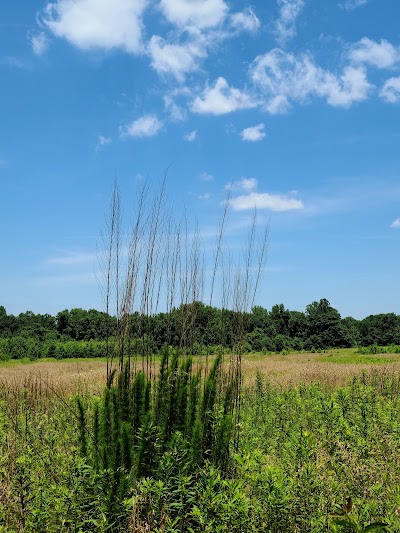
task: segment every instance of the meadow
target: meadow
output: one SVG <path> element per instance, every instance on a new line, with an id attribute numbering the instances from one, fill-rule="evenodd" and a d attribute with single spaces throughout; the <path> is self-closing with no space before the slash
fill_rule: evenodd
<path id="1" fill-rule="evenodd" d="M 152 449 L 159 459 L 150 473 L 134 466 L 138 451 L 132 454 L 130 468 L 96 464 L 93 453 L 97 419 L 100 428 L 107 374 L 105 360 L 72 360 L 1 363 L 0 371 L 0 532 L 100 532 L 104 531 L 157 532 L 323 532 L 400 531 L 400 356 L 396 354 L 359 354 L 355 348 L 315 353 L 251 354 L 242 357 L 242 387 L 234 418 L 224 417 L 223 405 L 215 399 L 215 406 L 204 411 L 214 411 L 209 431 L 219 435 L 229 419 L 235 426 L 228 453 L 221 462 L 219 439 L 209 440 L 210 454 L 204 446 L 204 460 L 193 462 L 190 445 L 184 445 L 186 430 L 184 424 L 169 437 L 162 451 L 162 435 L 148 421 L 143 438 L 152 432 L 156 435 Z M 205 358 L 199 357 L 192 363 L 195 369 L 205 366 Z M 178 382 L 185 375 L 176 367 L 173 376 Z M 160 384 L 160 359 L 155 364 L 159 375 L 153 382 Z M 132 447 L 144 450 L 139 437 Z M 229 367 L 229 356 L 220 368 Z M 156 405 L 149 402 L 149 408 L 156 412 Z M 111 408 L 107 416 L 116 420 Z M 117 487 L 113 496 L 109 486 Z"/>
<path id="2" fill-rule="evenodd" d="M 258 371 L 271 383 L 280 387 L 292 385 L 315 383 L 334 387 L 347 385 L 352 378 L 370 370 L 376 366 L 384 366 L 386 371 L 397 373 L 400 369 L 400 355 L 396 352 L 391 353 L 382 348 L 381 353 L 374 355 L 362 354 L 358 348 L 329 349 L 319 352 L 293 352 L 285 354 L 273 353 L 266 355 L 255 353 L 242 355 L 242 369 L 244 384 L 251 386 L 254 382 Z M 80 358 L 59 360 L 50 358 L 45 358 L 32 361 L 28 358 L 0 362 L 0 382 L 3 387 L 17 387 L 35 381 L 41 382 L 43 386 L 49 385 L 64 394 L 74 394 L 78 392 L 95 392 L 99 394 L 106 383 L 106 374 L 107 362 L 106 358 L 96 358 L 84 359 Z M 206 360 L 205 356 L 196 356 L 196 364 L 202 365 Z M 155 363 L 161 359 L 156 357 Z"/>
<path id="3" fill-rule="evenodd" d="M 166 203 L 165 179 L 158 192 L 151 196 L 146 186 L 139 192 L 133 225 L 127 232 L 121 224 L 119 191 L 115 185 L 106 226 L 102 259 L 104 311 L 64 310 L 55 317 L 28 312 L 15 318 L 0 307 L 0 491 L 0 532 L 110 533 L 278 533 L 400 531 L 400 377 L 399 318 L 394 314 L 371 316 L 362 321 L 343 319 L 325 298 L 308 306 L 305 313 L 290 312 L 280 305 L 268 311 L 254 304 L 267 257 L 268 223 L 259 234 L 255 211 L 249 226 L 247 246 L 234 259 L 223 239 L 228 202 L 223 207 L 211 260 L 207 262 L 198 230 L 191 230 L 185 217 L 175 222 Z M 210 305 L 202 303 L 207 293 Z"/>

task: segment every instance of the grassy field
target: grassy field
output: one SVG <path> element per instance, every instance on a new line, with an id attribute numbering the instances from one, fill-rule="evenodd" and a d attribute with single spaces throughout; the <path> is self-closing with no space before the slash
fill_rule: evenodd
<path id="1" fill-rule="evenodd" d="M 21 362 L 0 364 L 0 532 L 123 532 L 140 533 L 216 532 L 221 533 L 243 532 L 297 533 L 387 531 L 394 533 L 400 531 L 400 360 L 399 354 L 362 355 L 353 350 L 333 350 L 320 353 L 296 353 L 285 355 L 246 355 L 243 359 L 243 388 L 237 437 L 232 447 L 229 473 L 206 461 L 195 474 L 188 466 L 187 452 L 177 437 L 166 451 L 154 477 L 126 477 L 132 487 L 121 502 L 118 524 L 107 520 L 109 491 L 108 472 L 96 470 L 82 453 L 82 442 L 88 447 L 88 441 L 80 429 L 76 395 L 80 395 L 88 418 L 97 408 L 105 382 L 106 364 L 104 360 L 80 360 Z"/>
<path id="2" fill-rule="evenodd" d="M 400 373 L 400 354 L 364 355 L 358 354 L 354 348 L 328 350 L 321 353 L 293 353 L 285 355 L 277 354 L 264 355 L 256 354 L 250 354 L 244 355 L 242 360 L 244 381 L 246 385 L 253 384 L 258 370 L 269 382 L 279 386 L 290 386 L 302 383 L 307 384 L 315 382 L 333 387 L 347 385 L 352 378 L 377 366 L 389 372 Z M 106 368 L 106 359 L 67 359 L 63 360 L 41 359 L 33 362 L 27 359 L 4 362 L 0 362 L 0 384 L 8 386 L 18 386 L 34 380 L 42 382 L 43 386 L 49 384 L 59 390 L 71 394 L 81 391 L 99 392 L 105 384 Z M 197 355 L 196 360 L 200 366 L 205 364 L 205 358 Z"/>

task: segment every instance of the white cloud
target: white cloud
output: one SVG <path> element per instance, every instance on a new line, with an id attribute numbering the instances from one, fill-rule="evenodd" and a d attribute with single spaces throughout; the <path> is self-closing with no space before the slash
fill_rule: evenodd
<path id="1" fill-rule="evenodd" d="M 243 109 L 247 109 L 255 107 L 257 104 L 250 95 L 235 88 L 229 86 L 227 82 L 223 77 L 219 77 L 213 87 L 208 87 L 203 91 L 202 95 L 196 97 L 192 104 L 192 109 L 195 113 L 220 115 Z"/>
<path id="2" fill-rule="evenodd" d="M 132 124 L 122 129 L 122 135 L 125 136 L 137 137 L 141 138 L 146 137 L 150 137 L 155 135 L 159 132 L 163 125 L 154 115 L 145 115 L 132 122 Z"/>
<path id="3" fill-rule="evenodd" d="M 137 53 L 142 51 L 142 14 L 149 0 L 58 0 L 47 4 L 42 17 L 42 22 L 58 37 L 63 37 L 75 46 L 82 49 L 101 48 L 108 50 L 115 49 L 122 49 L 130 53 Z"/>
<path id="4" fill-rule="evenodd" d="M 151 66 L 160 74 L 168 74 L 172 75 L 179 81 L 183 81 L 185 74 L 194 71 L 198 69 L 198 60 L 207 56 L 206 49 L 195 42 L 189 43 L 183 45 L 179 44 L 171 44 L 165 41 L 162 37 L 153 35 L 148 46 L 148 52 L 151 58 Z"/>
<path id="5" fill-rule="evenodd" d="M 379 94 L 382 99 L 389 103 L 395 103 L 400 102 L 400 77 L 392 77 L 386 81 Z"/>
<path id="6" fill-rule="evenodd" d="M 240 134 L 243 140 L 245 141 L 254 142 L 259 141 L 265 138 L 266 134 L 264 130 L 265 128 L 264 124 L 260 124 L 253 127 L 245 128 Z"/>
<path id="7" fill-rule="evenodd" d="M 161 0 L 160 7 L 170 22 L 178 26 L 179 30 L 178 34 L 171 32 L 166 39 L 157 35 L 152 36 L 147 46 L 147 51 L 151 59 L 151 65 L 160 75 L 171 74 L 179 81 L 183 81 L 185 75 L 199 69 L 201 60 L 206 59 L 209 50 L 215 51 L 216 46 L 227 39 L 232 38 L 244 31 L 254 33 L 260 28 L 260 22 L 252 9 L 248 8 L 228 16 L 229 9 L 227 4 L 222 0 Z M 179 38 L 186 37 L 186 42 L 179 42 Z"/>
<path id="8" fill-rule="evenodd" d="M 183 107 L 178 105 L 173 99 L 170 95 L 165 95 L 163 99 L 164 99 L 164 104 L 166 109 L 169 113 L 172 121 L 175 122 L 180 122 L 185 120 L 186 118 L 186 111 Z"/>
<path id="9" fill-rule="evenodd" d="M 200 175 L 200 179 L 203 181 L 208 182 L 210 182 L 214 180 L 214 177 L 210 174 L 206 172 L 202 172 Z"/>
<path id="10" fill-rule="evenodd" d="M 283 43 L 296 35 L 296 21 L 305 4 L 304 0 L 277 0 L 280 8 L 280 14 L 278 19 L 275 24 L 275 33 L 276 33 L 278 42 Z"/>
<path id="11" fill-rule="evenodd" d="M 197 130 L 194 130 L 185 134 L 183 138 L 185 141 L 192 142 L 197 139 Z"/>
<path id="12" fill-rule="evenodd" d="M 198 200 L 204 201 L 210 199 L 211 195 L 210 193 L 206 193 L 201 195 L 197 196 Z"/>
<path id="13" fill-rule="evenodd" d="M 368 0 L 345 0 L 345 1 L 339 4 L 339 6 L 343 9 L 349 10 L 353 10 L 357 9 L 357 8 L 367 4 Z"/>
<path id="14" fill-rule="evenodd" d="M 319 88 L 320 95 L 326 97 L 328 103 L 333 106 L 345 107 L 349 107 L 355 102 L 362 101 L 367 98 L 373 86 L 368 82 L 365 69 L 361 67 L 356 68 L 352 67 L 346 67 L 340 77 L 338 77 L 326 72 L 325 80 Z"/>
<path id="15" fill-rule="evenodd" d="M 352 46 L 349 53 L 349 56 L 352 61 L 358 63 L 366 63 L 379 68 L 388 68 L 393 67 L 400 57 L 399 50 L 386 40 L 382 39 L 379 43 L 364 37 Z"/>
<path id="16" fill-rule="evenodd" d="M 224 19 L 228 11 L 228 7 L 224 0 L 161 0 L 160 7 L 167 20 L 172 23 L 181 28 L 185 28 L 202 29 L 214 27 L 221 23 Z"/>
<path id="17" fill-rule="evenodd" d="M 243 178 L 240 182 L 241 187 L 245 190 L 247 191 L 252 190 L 257 187 L 258 183 L 257 179 L 255 178 Z"/>
<path id="18" fill-rule="evenodd" d="M 312 96 L 326 99 L 329 104 L 333 106 L 350 107 L 354 102 L 361 101 L 367 98 L 372 87 L 366 77 L 365 67 L 345 67 L 340 76 L 336 75 L 315 65 L 309 54 L 303 54 L 296 56 L 279 49 L 274 49 L 269 52 L 256 58 L 250 66 L 250 75 L 252 80 L 262 91 L 265 109 L 272 113 L 285 112 L 288 108 L 291 102 L 304 102 Z"/>
<path id="19" fill-rule="evenodd" d="M 73 252 L 68 252 L 61 255 L 51 257 L 47 259 L 47 263 L 51 264 L 64 265 L 68 266 L 73 265 L 78 265 L 90 263 L 94 262 L 96 258 L 95 254 L 91 253 Z"/>
<path id="20" fill-rule="evenodd" d="M 238 196 L 229 200 L 229 203 L 235 211 L 242 211 L 256 208 L 259 209 L 266 209 L 277 212 L 280 212 L 304 209 L 304 205 L 301 200 L 287 195 L 251 192 L 250 194 Z"/>
<path id="21" fill-rule="evenodd" d="M 239 190 L 250 191 L 256 188 L 258 184 L 258 180 L 255 178 L 242 178 L 241 180 L 235 181 L 226 185 L 225 189 L 228 190 L 232 191 Z"/>
<path id="22" fill-rule="evenodd" d="M 269 100 L 265 107 L 268 112 L 273 115 L 286 113 L 289 110 L 290 106 L 288 99 L 285 95 L 280 94 L 270 99 L 272 100 Z"/>
<path id="23" fill-rule="evenodd" d="M 186 87 L 178 87 L 164 95 L 163 99 L 165 108 L 173 122 L 181 122 L 185 120 L 187 115 L 186 106 L 188 99 L 192 97 L 192 92 L 190 88 Z M 183 99 L 183 102 L 179 101 Z"/>
<path id="24" fill-rule="evenodd" d="M 33 51 L 35 55 L 40 56 L 44 54 L 48 48 L 49 42 L 48 38 L 44 32 L 38 32 L 40 33 L 36 33 L 30 34 L 29 38 L 31 45 Z"/>
<path id="25" fill-rule="evenodd" d="M 251 8 L 246 8 L 244 11 L 235 13 L 230 16 L 230 25 L 235 29 L 239 31 L 248 31 L 254 33 L 259 29 L 261 24 L 260 21 Z"/>
<path id="26" fill-rule="evenodd" d="M 102 135 L 98 135 L 97 140 L 96 149 L 100 149 L 102 147 L 112 143 L 112 139 L 108 137 Z"/>
<path id="27" fill-rule="evenodd" d="M 397 218 L 391 225 L 390 227 L 395 229 L 400 228 L 400 218 Z"/>

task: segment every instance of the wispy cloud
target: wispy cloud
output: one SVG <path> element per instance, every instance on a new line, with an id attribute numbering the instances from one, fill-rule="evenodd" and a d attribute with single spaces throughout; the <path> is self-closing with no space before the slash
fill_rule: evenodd
<path id="1" fill-rule="evenodd" d="M 241 195 L 230 199 L 229 203 L 235 211 L 242 211 L 256 208 L 259 209 L 265 209 L 276 212 L 282 212 L 305 209 L 302 201 L 295 197 L 289 195 L 252 192 L 246 195 Z"/>
<path id="2" fill-rule="evenodd" d="M 151 59 L 151 66 L 156 70 L 158 74 L 165 75 L 172 75 L 179 81 L 184 81 L 185 75 L 198 69 L 199 65 L 198 61 L 207 56 L 206 48 L 194 40 L 184 44 L 174 43 L 170 43 L 161 37 L 153 35 L 150 40 L 147 49 Z"/>
<path id="3" fill-rule="evenodd" d="M 244 30 L 253 33 L 257 32 L 261 25 L 260 21 L 254 12 L 251 8 L 247 8 L 241 12 L 233 13 L 230 17 L 230 25 L 235 29 L 242 31 Z"/>
<path id="4" fill-rule="evenodd" d="M 243 178 L 240 180 L 234 181 L 230 183 L 228 183 L 225 187 L 226 190 L 235 191 L 239 190 L 250 191 L 257 188 L 258 184 L 258 180 L 255 178 Z"/>
<path id="5" fill-rule="evenodd" d="M 112 143 L 112 139 L 103 135 L 99 134 L 97 138 L 96 150 L 98 150 L 105 146 L 106 146 Z"/>
<path id="6" fill-rule="evenodd" d="M 386 81 L 379 94 L 382 99 L 389 103 L 395 103 L 400 102 L 400 77 L 392 77 Z"/>
<path id="7" fill-rule="evenodd" d="M 400 203 L 400 184 L 388 181 L 381 177 L 353 176 L 344 176 L 330 181 L 328 187 L 314 194 L 308 194 L 307 199 L 306 213 L 310 215 L 324 215 L 337 213 L 350 212 L 355 213 L 356 211 L 367 210 L 371 208 L 387 208 L 388 204 Z"/>
<path id="8" fill-rule="evenodd" d="M 379 42 L 374 41 L 366 37 L 351 46 L 349 53 L 350 60 L 356 63 L 365 63 L 378 68 L 392 68 L 400 58 L 400 50 L 384 39 Z"/>
<path id="9" fill-rule="evenodd" d="M 157 117 L 153 115 L 144 115 L 131 123 L 130 125 L 121 128 L 121 136 L 135 137 L 140 138 L 151 137 L 157 134 L 161 129 L 163 125 L 161 121 Z"/>
<path id="10" fill-rule="evenodd" d="M 397 219 L 393 221 L 393 223 L 389 226 L 392 228 L 399 229 L 400 227 L 400 218 L 397 218 Z"/>
<path id="11" fill-rule="evenodd" d="M 192 104 L 192 111 L 201 114 L 206 114 L 221 115 L 243 109 L 255 108 L 257 104 L 251 95 L 236 88 L 229 86 L 225 78 L 219 77 L 213 86 L 206 88 L 201 95 L 196 97 Z"/>
<path id="12" fill-rule="evenodd" d="M 190 142 L 192 142 L 197 139 L 197 134 L 198 134 L 197 130 L 193 130 L 193 131 L 186 133 L 183 137 L 184 140 Z"/>
<path id="13" fill-rule="evenodd" d="M 250 77 L 259 88 L 265 109 L 273 113 L 285 112 L 292 102 L 306 103 L 312 97 L 324 98 L 329 105 L 347 108 L 354 103 L 364 100 L 369 96 L 372 86 L 367 79 L 365 66 L 346 66 L 341 73 L 337 75 L 316 65 L 310 54 L 304 53 L 297 56 L 277 48 L 257 57 L 250 66 Z"/>
<path id="14" fill-rule="evenodd" d="M 214 176 L 206 172 L 202 172 L 200 175 L 200 180 L 205 182 L 209 182 L 214 181 Z"/>
<path id="15" fill-rule="evenodd" d="M 193 91 L 190 87 L 184 86 L 178 86 L 166 92 L 163 97 L 164 106 L 165 110 L 168 114 L 171 121 L 174 122 L 182 122 L 186 120 L 188 112 L 188 101 L 193 100 Z"/>
<path id="16" fill-rule="evenodd" d="M 54 2 L 49 2 L 40 16 L 40 20 L 55 36 L 64 38 L 76 47 L 83 49 L 101 48 L 106 50 L 121 49 L 131 53 L 138 53 L 142 51 L 142 32 L 143 28 L 142 15 L 148 4 L 148 0 L 115 0 L 111 1 L 85 0 L 58 0 Z"/>
<path id="17" fill-rule="evenodd" d="M 243 129 L 243 130 L 240 134 L 241 136 L 244 141 L 255 142 L 260 141 L 266 137 L 265 129 L 265 125 L 261 123 L 255 126 Z"/>
<path id="18" fill-rule="evenodd" d="M 46 51 L 49 45 L 49 40 L 46 34 L 42 31 L 35 33 L 30 32 L 28 35 L 29 40 L 34 54 L 38 56 L 42 56 Z"/>
<path id="19" fill-rule="evenodd" d="M 23 69 L 28 69 L 28 70 L 32 68 L 32 64 L 28 61 L 17 57 L 15 56 L 2 56 L 4 57 L 0 57 L 0 63 L 6 64 L 7 65 L 12 68 Z"/>
<path id="20" fill-rule="evenodd" d="M 367 4 L 368 0 L 344 0 L 343 2 L 339 3 L 339 7 L 343 9 L 349 10 L 349 11 L 357 9 L 359 7 L 363 6 Z"/>
<path id="21" fill-rule="evenodd" d="M 211 195 L 210 193 L 204 193 L 206 194 L 202 194 L 197 196 L 198 200 L 202 201 L 206 201 L 206 200 L 210 199 Z"/>
<path id="22" fill-rule="evenodd" d="M 275 24 L 275 33 L 277 37 L 277 41 L 281 44 L 283 44 L 296 35 L 296 22 L 305 4 L 304 0 L 278 0 L 279 9 L 280 9 L 279 17 Z"/>
<path id="23" fill-rule="evenodd" d="M 290 104 L 288 98 L 285 94 L 279 94 L 272 97 L 265 103 L 265 107 L 266 111 L 272 115 L 284 114 L 290 110 Z"/>
<path id="24" fill-rule="evenodd" d="M 81 265 L 90 263 L 94 263 L 96 258 L 95 254 L 91 253 L 73 252 L 68 252 L 52 257 L 48 258 L 46 262 L 50 264 L 69 266 L 74 265 Z"/>

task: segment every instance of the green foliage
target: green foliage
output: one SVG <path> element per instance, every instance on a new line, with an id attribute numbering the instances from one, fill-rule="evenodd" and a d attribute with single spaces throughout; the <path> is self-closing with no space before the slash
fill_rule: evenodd
<path id="1" fill-rule="evenodd" d="M 375 344 L 374 344 L 370 346 L 364 346 L 360 347 L 357 351 L 357 353 L 362 354 L 370 355 L 371 354 L 400 354 L 400 345 L 379 346 Z"/>
<path id="2" fill-rule="evenodd" d="M 397 459 L 399 439 L 395 429 L 400 422 L 397 410 L 400 401 L 398 376 L 376 372 L 353 380 L 350 386 L 334 390 L 325 389 L 318 385 L 298 386 L 282 390 L 273 387 L 258 374 L 255 387 L 244 396 L 241 444 L 239 462 L 244 468 L 240 474 L 251 491 L 252 501 L 261 502 L 257 515 L 260 521 L 259 530 L 272 531 L 345 531 L 399 531 L 397 478 L 399 474 Z M 352 495 L 352 505 L 346 509 L 346 495 Z M 279 523 L 277 516 L 283 517 L 283 523 Z"/>
<path id="3" fill-rule="evenodd" d="M 128 363 L 118 375 L 115 385 L 110 382 L 104 391 L 103 397 L 94 404 L 89 424 L 89 411 L 80 397 L 77 402 L 77 416 L 79 428 L 79 448 L 82 457 L 93 471 L 98 473 L 103 484 L 103 499 L 107 502 L 104 513 L 105 521 L 110 527 L 119 521 L 124 508 L 124 501 L 129 495 L 135 482 L 150 477 L 155 481 L 164 479 L 167 466 L 174 456 L 185 457 L 175 466 L 195 474 L 208 462 L 218 468 L 219 472 L 229 472 L 229 450 L 235 429 L 233 422 L 238 389 L 234 390 L 232 384 L 222 387 L 221 376 L 222 357 L 217 355 L 209 372 L 202 375 L 199 371 L 193 371 L 192 357 L 181 357 L 177 351 L 166 348 L 163 353 L 157 379 L 140 370 L 135 371 Z"/>
<path id="4" fill-rule="evenodd" d="M 319 350 L 336 347 L 371 346 L 387 347 L 400 344 L 400 317 L 392 313 L 372 315 L 360 321 L 351 317 L 341 318 L 339 312 L 325 299 L 309 304 L 305 313 L 286 309 L 283 304 L 275 305 L 268 311 L 260 306 L 255 306 L 250 313 L 220 309 L 198 302 L 182 304 L 166 313 L 160 313 L 150 316 L 134 313 L 130 316 L 127 333 L 132 351 L 141 354 L 161 352 L 165 345 L 186 349 L 192 355 L 204 355 L 228 351 L 234 347 L 240 322 L 243 336 L 241 340 L 246 352 L 280 352 L 284 350 Z M 29 311 L 16 316 L 8 315 L 4 307 L 0 306 L 0 356 L 2 360 L 9 358 L 17 359 L 27 357 L 33 360 L 44 357 L 68 358 L 77 357 L 113 357 L 117 353 L 114 340 L 118 335 L 117 318 L 95 310 L 74 309 L 61 311 L 55 316 L 35 314 Z"/>
<path id="5" fill-rule="evenodd" d="M 0 531 L 15 532 L 160 532 L 248 532 L 295 533 L 300 531 L 344 533 L 349 532 L 386 531 L 394 533 L 400 530 L 398 480 L 400 476 L 400 377 L 381 370 L 355 378 L 347 387 L 328 389 L 316 384 L 294 386 L 284 389 L 273 386 L 258 372 L 255 385 L 244 392 L 241 398 L 240 432 L 235 452 L 230 448 L 229 465 L 220 460 L 226 451 L 225 421 L 229 430 L 232 418 L 223 416 L 231 398 L 218 376 L 220 369 L 209 370 L 206 383 L 197 370 L 190 370 L 190 360 L 174 361 L 174 354 L 169 349 L 157 374 L 149 381 L 143 372 L 123 371 L 106 389 L 101 398 L 86 397 L 62 399 L 35 385 L 0 391 Z M 202 408 L 212 414 L 210 445 L 205 444 L 207 423 Z M 216 396 L 212 391 L 214 383 L 218 383 Z"/>
<path id="6" fill-rule="evenodd" d="M 362 320 L 359 327 L 361 334 L 361 344 L 364 346 L 374 345 L 387 346 L 393 344 L 400 344 L 400 317 L 391 312 L 386 314 L 372 315 Z"/>
<path id="7" fill-rule="evenodd" d="M 364 364 L 373 365 L 386 365 L 394 362 L 393 360 L 387 357 L 366 355 L 367 352 L 360 353 L 358 349 L 357 352 L 340 353 L 335 351 L 320 356 L 316 359 L 320 362 L 325 362 L 337 364 L 359 364 L 366 365 Z"/>

